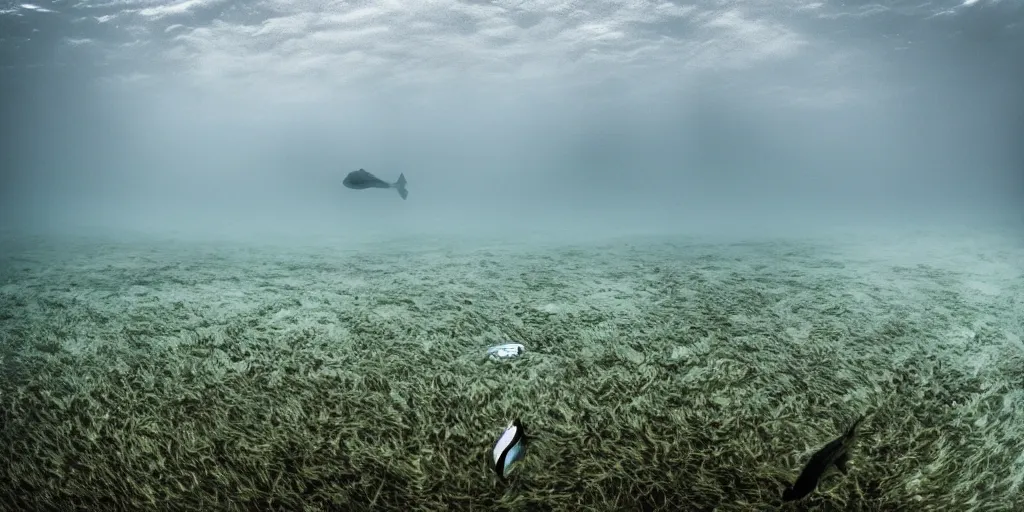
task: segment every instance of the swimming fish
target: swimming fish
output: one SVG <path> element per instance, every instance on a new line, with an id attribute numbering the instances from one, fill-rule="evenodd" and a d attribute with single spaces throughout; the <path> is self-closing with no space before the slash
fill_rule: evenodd
<path id="1" fill-rule="evenodd" d="M 359 170 L 351 172 L 344 178 L 343 185 L 348 188 L 359 190 L 370 188 L 392 188 L 396 189 L 403 200 L 407 198 L 406 180 L 403 172 L 395 183 L 388 183 L 378 178 L 364 169 Z"/>
<path id="2" fill-rule="evenodd" d="M 514 462 L 523 458 L 525 454 L 527 438 L 525 429 L 520 420 L 516 418 L 509 425 L 497 442 L 492 453 L 494 469 L 499 478 L 503 479 L 510 473 L 510 468 Z"/>
<path id="3" fill-rule="evenodd" d="M 815 490 L 821 477 L 830 466 L 834 465 L 843 474 L 847 474 L 847 463 L 849 459 L 849 453 L 856 440 L 856 429 L 865 417 L 861 415 L 849 428 L 846 433 L 825 445 L 812 456 L 796 480 L 793 486 L 787 487 L 782 494 L 783 501 L 793 501 L 803 498 Z"/>

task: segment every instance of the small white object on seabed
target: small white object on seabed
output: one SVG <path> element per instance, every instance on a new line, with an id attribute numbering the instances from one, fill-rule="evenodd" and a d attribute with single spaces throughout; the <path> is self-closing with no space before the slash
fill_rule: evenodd
<path id="1" fill-rule="evenodd" d="M 513 463 L 524 458 L 526 447 L 526 434 L 525 429 L 520 420 L 516 417 L 509 425 L 497 442 L 492 452 L 494 469 L 499 478 L 503 479 L 510 473 Z"/>
<path id="2" fill-rule="evenodd" d="M 516 358 L 525 353 L 525 346 L 518 343 L 507 343 L 490 347 L 487 351 L 488 357 L 493 360 L 503 360 Z"/>

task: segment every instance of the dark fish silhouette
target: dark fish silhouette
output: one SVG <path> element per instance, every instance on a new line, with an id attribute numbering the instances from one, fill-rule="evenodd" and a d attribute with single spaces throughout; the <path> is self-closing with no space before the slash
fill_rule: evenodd
<path id="1" fill-rule="evenodd" d="M 847 474 L 847 463 L 849 459 L 849 453 L 856 440 L 856 429 L 866 416 L 861 415 L 849 428 L 845 434 L 828 443 L 814 454 L 801 472 L 793 486 L 786 488 L 782 495 L 783 501 L 791 501 L 801 499 L 815 490 L 821 477 L 830 466 L 835 465 L 838 470 L 844 474 Z"/>
<path id="2" fill-rule="evenodd" d="M 392 188 L 396 189 L 403 200 L 407 198 L 408 193 L 405 186 L 407 181 L 404 177 L 404 173 L 400 174 L 399 179 L 394 183 L 388 183 L 378 178 L 364 169 L 359 169 L 348 174 L 343 181 L 343 185 L 348 188 L 360 190 L 370 188 Z"/>

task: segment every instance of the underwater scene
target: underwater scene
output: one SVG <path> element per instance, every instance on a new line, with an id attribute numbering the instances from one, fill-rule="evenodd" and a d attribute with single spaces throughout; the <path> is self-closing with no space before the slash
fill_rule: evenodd
<path id="1" fill-rule="evenodd" d="M 529 0 L 0 0 L 0 511 L 307 511 L 1024 512 L 1024 25 L 1024 3 L 1007 0 Z"/>
<path id="2" fill-rule="evenodd" d="M 255 510 L 767 510 L 782 505 L 781 496 L 813 454 L 864 414 L 845 474 L 832 470 L 792 510 L 1021 510 L 1024 479 L 1024 248 L 994 234 L 953 237 L 921 232 L 911 236 L 726 241 L 691 237 L 623 237 L 599 241 L 518 243 L 450 237 L 404 238 L 348 245 L 266 246 L 141 239 L 6 240 L 0 282 L 4 478 L 0 486 L 7 509 Z M 499 478 L 491 449 L 512 420 L 520 421 L 530 439 L 521 457 Z M 497 358 L 487 348 L 507 342 L 524 348 Z"/>

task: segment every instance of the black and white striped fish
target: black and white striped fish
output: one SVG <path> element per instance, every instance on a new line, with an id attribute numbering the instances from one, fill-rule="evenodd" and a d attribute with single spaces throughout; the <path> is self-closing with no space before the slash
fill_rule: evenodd
<path id="1" fill-rule="evenodd" d="M 504 479 L 509 473 L 514 463 L 524 457 L 526 449 L 527 439 L 526 431 L 520 420 L 516 418 L 509 425 L 498 440 L 493 449 L 492 455 L 493 467 L 499 478 Z"/>

